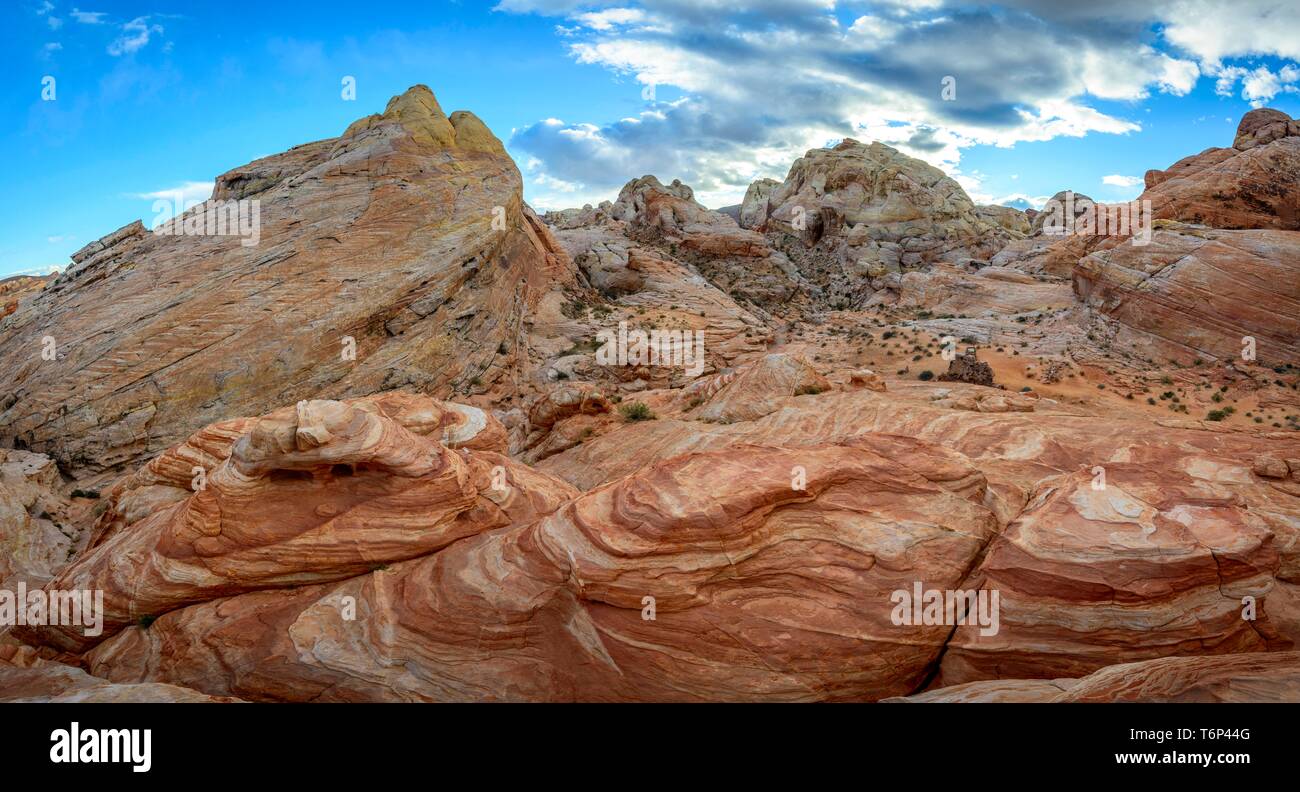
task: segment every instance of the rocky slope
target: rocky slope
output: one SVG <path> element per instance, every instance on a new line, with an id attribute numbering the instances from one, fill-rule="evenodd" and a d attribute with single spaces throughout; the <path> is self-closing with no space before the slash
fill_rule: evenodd
<path id="1" fill-rule="evenodd" d="M 470 112 L 444 114 L 429 90 L 421 85 L 392 100 L 384 112 L 356 121 L 340 137 L 310 143 L 220 175 L 211 201 L 256 200 L 261 208 L 259 241 L 246 247 L 247 236 L 189 235 L 181 219 L 158 235 L 136 223 L 86 247 L 55 283 L 24 303 L 0 328 L 0 436 L 9 444 L 48 454 L 77 475 L 122 471 L 143 462 L 202 426 L 238 415 L 255 415 L 304 398 L 350 396 L 403 387 L 444 395 L 517 385 L 531 373 L 526 323 L 553 315 L 572 276 L 571 263 L 539 219 L 522 203 L 520 173 L 495 137 Z M 41 353 L 54 343 L 53 360 Z"/>

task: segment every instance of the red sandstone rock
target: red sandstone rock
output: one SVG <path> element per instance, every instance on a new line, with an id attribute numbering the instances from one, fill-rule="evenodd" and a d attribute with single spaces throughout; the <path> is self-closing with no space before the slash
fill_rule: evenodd
<path id="1" fill-rule="evenodd" d="M 1278 652 L 1196 657 L 1167 658 L 1110 666 L 1078 679 L 982 681 L 944 687 L 906 698 L 887 699 L 890 702 L 1093 702 L 1136 702 L 1157 703 L 1186 702 L 1253 702 L 1293 703 L 1300 699 L 1300 652 Z"/>
<path id="2" fill-rule="evenodd" d="M 92 671 L 115 681 L 167 681 L 214 693 L 277 700 L 866 700 L 909 691 L 921 683 L 949 630 L 944 627 L 892 624 L 890 593 L 922 579 L 938 587 L 956 585 L 998 523 L 982 501 L 982 477 L 944 451 L 903 439 L 882 445 L 812 447 L 796 451 L 743 445 L 721 453 L 677 457 L 582 496 L 541 520 L 461 541 L 429 556 L 339 583 L 240 595 L 172 611 L 145 629 L 129 628 L 90 653 Z M 792 487 L 793 467 L 804 469 L 805 488 Z M 355 620 L 342 615 L 355 600 Z"/>
<path id="3" fill-rule="evenodd" d="M 1232 148 L 1212 148 L 1179 161 L 1164 171 L 1153 170 L 1146 173 L 1146 190 L 1138 200 L 1150 200 L 1154 218 L 1196 223 L 1222 229 L 1257 229 L 1300 230 L 1300 123 L 1275 110 L 1263 108 L 1249 111 L 1242 119 Z"/>
<path id="4" fill-rule="evenodd" d="M 352 577 L 383 565 L 432 552 L 458 539 L 548 512 L 573 495 L 572 489 L 490 450 L 471 450 L 477 438 L 462 436 L 458 452 L 440 442 L 445 418 L 456 410 L 434 400 L 401 394 L 387 394 L 351 402 L 307 401 L 232 428 L 229 423 L 215 432 L 203 432 L 163 457 L 162 462 L 114 488 L 95 546 L 50 582 L 49 588 L 104 590 L 104 635 L 110 635 L 127 625 L 190 604 L 240 592 Z M 15 638 L 82 652 L 103 638 L 86 636 L 80 626 L 27 626 L 14 629 Z M 185 463 L 201 461 L 211 466 L 198 475 L 184 469 Z M 479 435 L 495 434 L 485 423 Z M 203 457 L 195 451 L 207 443 Z"/>
<path id="5" fill-rule="evenodd" d="M 1207 355 L 1223 359 L 1240 359 L 1247 337 L 1254 339 L 1256 359 L 1271 365 L 1300 360 L 1300 233 L 1268 230 L 1222 231 L 1172 224 L 1155 231 L 1149 245 L 1138 245 L 1132 240 L 1081 258 L 1074 270 L 1074 290 L 1082 302 L 1118 323 L 1121 343 L 1133 343 L 1163 356 L 1194 357 Z"/>

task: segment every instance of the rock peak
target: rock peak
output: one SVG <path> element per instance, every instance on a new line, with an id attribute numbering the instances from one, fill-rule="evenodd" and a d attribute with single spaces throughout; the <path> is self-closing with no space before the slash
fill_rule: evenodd
<path id="1" fill-rule="evenodd" d="M 1300 136 L 1300 123 L 1281 111 L 1271 108 L 1257 108 L 1246 113 L 1240 121 L 1232 147 L 1242 151 L 1286 137 Z"/>

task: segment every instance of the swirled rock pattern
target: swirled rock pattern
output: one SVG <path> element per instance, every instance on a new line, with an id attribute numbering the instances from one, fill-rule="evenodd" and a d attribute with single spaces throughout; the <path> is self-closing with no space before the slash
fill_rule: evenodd
<path id="1" fill-rule="evenodd" d="M 1080 300 L 1116 323 L 1119 343 L 1128 343 L 1151 354 L 1173 355 L 1183 359 L 1207 356 L 1228 360 L 1241 357 L 1247 338 L 1253 339 L 1255 359 L 1271 365 L 1300 361 L 1300 232 L 1267 230 L 1222 231 L 1169 223 L 1153 234 L 1149 245 L 1140 245 L 1131 240 L 1080 259 L 1074 269 L 1074 290 Z"/>
<path id="2" fill-rule="evenodd" d="M 145 630 L 129 629 L 90 653 L 92 672 L 115 681 L 165 680 L 213 693 L 285 700 L 816 700 L 869 699 L 912 689 L 922 681 L 948 631 L 942 626 L 900 626 L 891 622 L 890 594 L 920 578 L 937 587 L 956 584 L 998 524 L 983 504 L 984 484 L 977 471 L 935 448 L 866 444 L 790 450 L 745 446 L 722 453 L 678 457 L 584 495 L 534 523 L 486 533 L 432 555 L 338 584 L 242 595 L 167 613 Z M 804 486 L 792 487 L 792 467 L 803 467 Z M 252 646 L 231 640 L 254 631 L 260 637 Z M 349 601 L 361 617 L 345 618 Z"/>
<path id="3" fill-rule="evenodd" d="M 0 646 L 0 702 L 9 703 L 233 703 L 238 700 L 230 697 L 215 697 L 177 686 L 157 683 L 117 684 L 89 675 L 82 669 L 58 662 L 47 662 L 36 656 L 29 648 Z"/>
<path id="4" fill-rule="evenodd" d="M 1300 273 L 1293 214 L 1295 121 L 1274 110 L 1247 114 L 1231 149 L 1210 150 L 1147 178 L 1158 218 L 1151 239 L 1106 234 L 1083 218 L 1066 237 L 1048 235 L 1046 214 L 976 206 L 950 176 L 885 146 L 848 141 L 801 157 L 784 181 L 756 181 L 740 205 L 712 212 L 680 181 L 634 178 L 612 202 L 535 217 L 519 197 L 519 174 L 495 137 L 469 113 L 447 114 L 418 86 L 343 133 L 236 169 L 217 179 L 213 201 L 259 201 L 261 243 L 184 233 L 204 213 L 192 212 L 154 234 L 137 221 L 85 246 L 57 279 L 0 284 L 0 458 L 0 615 L 11 587 L 102 591 L 104 632 L 35 622 L 0 631 L 0 700 L 495 701 L 1263 701 L 1300 699 Z M 693 357 L 628 355 L 623 342 L 641 332 Z M 981 375 L 934 383 L 956 346 Z"/>
<path id="5" fill-rule="evenodd" d="M 352 577 L 387 564 L 432 552 L 462 538 L 553 510 L 574 491 L 491 450 L 470 451 L 477 439 L 504 440 L 504 429 L 482 426 L 477 437 L 463 437 L 455 451 L 444 442 L 446 421 L 460 422 L 460 412 L 430 399 L 397 394 L 346 402 L 306 401 L 263 417 L 201 433 L 113 491 L 95 546 L 50 582 L 48 589 L 104 591 L 104 634 L 183 606 L 245 591 Z M 84 651 L 103 636 L 87 637 L 78 625 L 15 627 L 14 637 L 72 651 Z"/>
<path id="6" fill-rule="evenodd" d="M 1296 637 L 1269 620 L 1270 594 L 1279 573 L 1278 537 L 1264 517 L 1250 510 L 1240 492 L 1208 481 L 1133 464 L 1111 463 L 1046 481 L 1022 514 L 990 545 L 971 586 L 1001 591 L 1001 629 L 993 637 L 959 625 L 941 664 L 943 685 L 993 677 L 1080 677 L 1107 665 L 1173 655 L 1247 652 L 1290 647 Z"/>

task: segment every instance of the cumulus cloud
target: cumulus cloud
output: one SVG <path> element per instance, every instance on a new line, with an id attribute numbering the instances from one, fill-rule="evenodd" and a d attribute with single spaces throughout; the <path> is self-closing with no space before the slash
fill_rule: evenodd
<path id="1" fill-rule="evenodd" d="M 646 173 L 688 181 L 705 204 L 735 203 L 753 178 L 783 177 L 791 162 L 808 149 L 849 137 L 886 143 L 956 174 L 963 150 L 976 145 L 1006 146 L 1067 136 L 1133 133 L 1142 127 L 1121 109 L 1100 109 L 1099 100 L 1137 103 L 1158 92 L 1179 97 L 1192 91 L 1202 76 L 1216 80 L 1216 90 L 1260 103 L 1290 88 L 1292 72 L 1242 68 L 1224 59 L 1249 54 L 1282 54 L 1300 48 L 1300 38 L 1282 35 L 1300 28 L 1300 11 L 1290 3 L 1247 0 L 1221 9 L 1206 0 L 1096 0 L 1087 4 L 1064 4 L 1051 0 L 1007 0 L 990 9 L 943 0 L 864 2 L 845 0 L 499 0 L 498 11 L 552 16 L 573 59 L 608 69 L 646 100 L 640 113 L 625 119 L 579 118 L 541 121 L 516 130 L 509 145 L 536 160 L 529 183 L 536 188 L 544 177 L 572 189 L 543 191 L 557 201 L 575 193 L 611 194 L 628 179 Z M 647 86 L 671 86 L 686 96 L 671 102 L 657 101 Z"/>
<path id="2" fill-rule="evenodd" d="M 1300 81 L 1300 68 L 1295 64 L 1287 64 L 1275 72 L 1264 66 L 1259 66 L 1252 69 L 1239 66 L 1220 66 L 1215 72 L 1216 80 L 1215 89 L 1217 94 L 1227 97 L 1235 95 L 1239 83 L 1241 98 L 1255 107 L 1261 107 L 1280 93 L 1295 93 L 1300 91 L 1296 84 Z"/>
<path id="3" fill-rule="evenodd" d="M 1105 32 L 1093 35 L 1062 25 L 1049 25 L 1027 10 L 941 9 L 941 3 L 874 3 L 866 14 L 860 4 L 820 0 L 648 0 L 638 3 L 574 3 L 563 0 L 502 0 L 498 9 L 561 16 L 569 31 L 568 50 L 578 62 L 602 66 L 629 81 L 629 91 L 671 85 L 687 96 L 671 103 L 648 101 L 639 116 L 615 121 L 580 118 L 535 123 L 517 131 L 509 143 L 542 162 L 536 172 L 566 183 L 611 192 L 631 177 L 651 172 L 691 183 L 704 203 L 733 203 L 753 178 L 784 176 L 791 162 L 806 150 L 850 137 L 884 142 L 953 171 L 964 148 L 1100 133 L 1123 134 L 1140 130 L 1138 123 L 1094 108 L 1088 98 L 1138 100 L 1155 91 L 1184 95 L 1201 75 L 1197 64 Z"/>
<path id="4" fill-rule="evenodd" d="M 149 23 L 149 17 L 143 15 L 121 25 L 121 34 L 108 45 L 107 51 L 109 55 L 116 57 L 126 54 L 132 54 L 146 46 L 154 34 L 162 34 L 164 30 L 161 25 Z"/>

